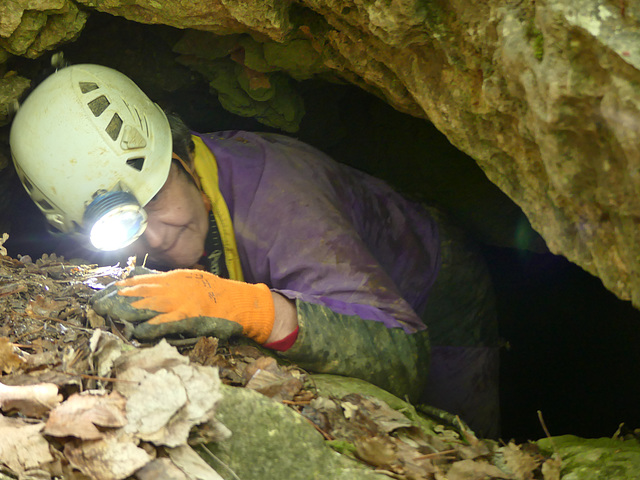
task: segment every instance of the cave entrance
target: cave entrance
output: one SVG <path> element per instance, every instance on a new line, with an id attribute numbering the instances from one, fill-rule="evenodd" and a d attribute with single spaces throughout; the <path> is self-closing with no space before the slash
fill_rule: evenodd
<path id="1" fill-rule="evenodd" d="M 552 435 L 571 433 L 586 437 L 611 436 L 622 421 L 632 428 L 640 426 L 640 414 L 635 401 L 640 393 L 637 380 L 640 369 L 640 313 L 605 290 L 600 281 L 569 262 L 546 251 L 543 241 L 532 231 L 521 210 L 489 181 L 473 160 L 452 146 L 429 122 L 397 112 L 375 96 L 351 85 L 317 79 L 295 82 L 306 109 L 297 131 L 288 133 L 323 150 L 336 159 L 384 179 L 406 195 L 440 205 L 480 243 L 489 263 L 497 294 L 501 334 L 506 345 L 501 354 L 502 392 L 502 437 L 522 441 L 543 436 L 536 412 L 541 410 Z M 177 112 L 197 132 L 239 129 L 287 133 L 259 122 L 254 118 L 234 115 L 223 108 L 204 77 L 177 62 L 171 47 L 184 32 L 169 27 L 144 25 L 95 12 L 78 40 L 62 49 L 69 63 L 98 63 L 113 67 L 132 77 L 160 106 Z M 28 254 L 34 258 L 53 251 L 65 254 L 68 247 L 45 233 L 44 223 L 13 175 L 3 171 L 0 181 L 5 193 L 0 204 L 4 209 L 2 225 L 10 228 L 9 254 Z M 35 61 L 16 59 L 11 67 L 34 80 L 46 72 L 49 55 Z M 6 149 L 7 126 L 2 133 Z"/>

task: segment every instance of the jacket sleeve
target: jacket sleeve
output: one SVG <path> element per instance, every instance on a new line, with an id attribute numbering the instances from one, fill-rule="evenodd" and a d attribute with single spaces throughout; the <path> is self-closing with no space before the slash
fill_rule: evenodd
<path id="1" fill-rule="evenodd" d="M 380 387 L 401 398 L 407 397 L 415 402 L 422 393 L 426 381 L 430 356 L 428 332 L 424 330 L 414 333 L 407 333 L 401 328 L 389 328 L 380 322 L 363 319 L 356 315 L 347 315 L 336 313 L 327 307 L 319 304 L 296 300 L 296 305 L 299 327 L 298 337 L 292 348 L 280 354 L 301 367 L 315 372 L 336 374 L 359 378 Z"/>

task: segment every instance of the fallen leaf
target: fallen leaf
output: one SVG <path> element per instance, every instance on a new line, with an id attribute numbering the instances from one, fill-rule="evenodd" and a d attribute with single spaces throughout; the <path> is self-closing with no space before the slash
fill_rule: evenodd
<path id="1" fill-rule="evenodd" d="M 172 372 L 164 369 L 151 373 L 139 368 L 132 367 L 118 375 L 118 379 L 126 381 L 117 384 L 115 388 L 127 398 L 127 417 L 130 423 L 125 427 L 127 432 L 138 437 L 143 440 L 161 443 L 167 434 L 167 424 L 187 402 L 187 395 L 184 387 L 179 377 Z"/>
<path id="2" fill-rule="evenodd" d="M 0 340 L 0 369 L 6 374 L 11 374 L 15 370 L 19 370 L 25 363 L 21 357 L 15 353 L 15 349 L 9 338 L 1 337 Z"/>
<path id="3" fill-rule="evenodd" d="M 131 367 L 139 368 L 152 373 L 161 369 L 169 368 L 176 365 L 182 365 L 190 363 L 188 357 L 181 355 L 176 348 L 171 346 L 164 338 L 159 343 L 152 348 L 138 349 L 127 352 L 121 355 L 114 363 L 114 367 L 118 373 L 126 370 Z"/>
<path id="4" fill-rule="evenodd" d="M 0 256 L 5 256 L 7 255 L 7 251 L 5 247 L 3 247 L 3 244 L 8 240 L 9 236 L 7 233 L 3 233 L 1 237 L 0 238 Z"/>
<path id="5" fill-rule="evenodd" d="M 191 478 L 196 478 L 199 480 L 223 480 L 223 478 L 210 466 L 188 445 L 184 445 L 179 447 L 167 449 L 168 454 L 173 463 L 179 467 L 182 471 L 187 472 Z"/>
<path id="6" fill-rule="evenodd" d="M 243 373 L 244 378 L 248 381 L 259 371 L 267 371 L 277 375 L 286 375 L 280 368 L 277 363 L 275 359 L 271 357 L 264 356 L 256 359 L 246 367 Z"/>
<path id="7" fill-rule="evenodd" d="M 291 376 L 288 377 L 275 374 L 266 370 L 258 370 L 251 378 L 245 387 L 254 390 L 277 401 L 288 400 L 292 400 L 295 395 L 301 390 L 303 385 L 302 381 Z"/>
<path id="8" fill-rule="evenodd" d="M 104 317 L 98 315 L 92 308 L 88 308 L 86 313 L 88 324 L 89 322 L 90 327 L 95 329 L 97 328 L 104 327 L 106 323 Z"/>
<path id="9" fill-rule="evenodd" d="M 379 432 L 384 433 L 390 433 L 400 428 L 410 428 L 413 424 L 406 416 L 390 407 L 383 401 L 373 397 L 366 397 L 359 394 L 350 394 L 342 398 L 343 401 L 342 406 L 345 411 L 345 417 L 349 418 L 357 412 L 360 417 L 365 417 L 376 425 Z M 347 408 L 349 408 L 350 414 L 348 414 Z"/>
<path id="10" fill-rule="evenodd" d="M 559 458 L 555 459 L 547 459 L 542 465 L 541 471 L 545 480 L 560 480 L 560 474 L 561 470 L 562 462 Z"/>
<path id="11" fill-rule="evenodd" d="M 114 363 L 122 354 L 124 347 L 123 342 L 115 335 L 105 331 L 98 329 L 94 331 L 89 343 L 91 354 L 91 363 L 98 376 L 105 377 L 109 376 Z"/>
<path id="12" fill-rule="evenodd" d="M 6 385 L 0 382 L 0 408 L 6 412 L 15 410 L 28 417 L 40 417 L 59 404 L 63 397 L 58 394 L 58 389 L 57 385 L 50 383 L 45 383 L 33 385 L 15 386 Z"/>
<path id="13" fill-rule="evenodd" d="M 24 311 L 28 314 L 33 314 L 38 316 L 53 317 L 57 317 L 59 312 L 63 310 L 68 304 L 64 301 L 57 301 L 49 297 L 46 297 L 42 295 L 38 295 L 34 299 L 30 300 L 28 305 Z"/>
<path id="14" fill-rule="evenodd" d="M 5 465 L 14 472 L 18 473 L 22 473 L 28 470 L 40 468 L 47 464 L 54 461 L 49 449 L 49 444 L 41 433 L 45 423 L 40 423 L 30 424 L 20 419 L 14 418 L 10 418 L 0 415 L 0 464 Z"/>
<path id="15" fill-rule="evenodd" d="M 112 434 L 100 440 L 76 441 L 65 443 L 64 453 L 69 463 L 86 475 L 95 480 L 120 480 L 131 476 L 134 472 L 148 463 L 153 458 L 144 450 L 136 446 L 133 440 L 129 437 L 122 437 Z"/>
<path id="16" fill-rule="evenodd" d="M 388 467 L 397 461 L 396 448 L 395 444 L 387 437 L 379 436 L 373 436 L 371 437 L 361 437 L 356 439 L 354 443 L 356 450 L 355 455 L 362 460 L 371 465 L 378 467 Z"/>
<path id="17" fill-rule="evenodd" d="M 143 440 L 159 445 L 174 447 L 185 444 L 192 426 L 214 421 L 214 406 L 221 397 L 219 390 L 220 382 L 217 368 L 184 364 L 190 361 L 163 340 L 153 348 L 135 351 L 124 355 L 126 361 L 117 360 L 121 370 L 116 377 L 121 381 L 116 383 L 114 388 L 127 398 L 127 418 L 130 422 L 124 429 L 129 433 Z M 157 367 L 164 364 L 164 368 Z"/>
<path id="18" fill-rule="evenodd" d="M 520 445 L 516 445 L 513 441 L 498 450 L 503 454 L 506 466 L 513 474 L 517 480 L 534 480 L 534 472 L 537 469 L 541 462 L 541 457 L 535 457 L 523 451 Z"/>
<path id="19" fill-rule="evenodd" d="M 459 461 L 453 463 L 451 467 L 446 473 L 446 480 L 478 480 L 501 479 L 509 479 L 510 477 L 495 466 L 488 463 L 486 463 L 468 459 Z"/>
<path id="20" fill-rule="evenodd" d="M 215 337 L 201 337 L 189 354 L 189 357 L 192 362 L 196 362 L 205 365 L 214 365 L 216 360 L 216 356 L 219 340 Z"/>
<path id="21" fill-rule="evenodd" d="M 85 440 L 95 440 L 103 437 L 104 433 L 96 427 L 118 428 L 127 424 L 125 413 L 126 399 L 116 392 L 112 392 L 108 394 L 73 394 L 63 403 L 50 413 L 45 429 L 46 434 L 57 437 L 66 437 L 71 436 Z"/>
<path id="22" fill-rule="evenodd" d="M 150 462 L 142 468 L 135 472 L 136 480 L 189 480 L 189 477 L 168 458 L 157 458 Z"/>

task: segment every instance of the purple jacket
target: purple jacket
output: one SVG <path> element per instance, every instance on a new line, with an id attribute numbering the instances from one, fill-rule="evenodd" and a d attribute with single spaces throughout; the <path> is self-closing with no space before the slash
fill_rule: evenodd
<path id="1" fill-rule="evenodd" d="M 438 231 L 435 222 L 419 205 L 407 201 L 383 182 L 350 167 L 338 163 L 316 149 L 289 137 L 238 131 L 198 134 L 214 154 L 218 164 L 219 187 L 231 215 L 245 281 L 255 283 L 261 282 L 289 298 L 326 306 L 335 312 L 384 323 L 388 327 L 402 327 L 408 334 L 426 329 L 420 317 L 424 310 L 430 288 L 435 280 L 440 264 Z"/>

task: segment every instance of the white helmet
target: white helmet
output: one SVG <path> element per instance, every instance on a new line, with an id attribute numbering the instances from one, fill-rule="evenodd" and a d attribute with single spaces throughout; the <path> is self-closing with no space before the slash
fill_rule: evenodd
<path id="1" fill-rule="evenodd" d="M 16 170 L 26 190 L 52 226 L 65 233 L 90 234 L 93 245 L 101 250 L 112 250 L 126 246 L 142 234 L 146 225 L 146 215 L 142 207 L 159 191 L 167 179 L 172 157 L 171 131 L 166 117 L 160 107 L 151 101 L 132 80 L 115 70 L 100 65 L 82 64 L 67 67 L 57 71 L 35 88 L 18 110 L 11 128 L 10 143 Z M 117 230 L 123 238 L 106 238 L 107 233 L 113 234 Z M 107 221 L 116 217 L 120 229 L 114 229 L 114 224 Z"/>

